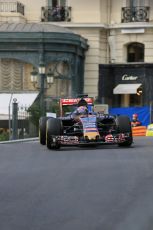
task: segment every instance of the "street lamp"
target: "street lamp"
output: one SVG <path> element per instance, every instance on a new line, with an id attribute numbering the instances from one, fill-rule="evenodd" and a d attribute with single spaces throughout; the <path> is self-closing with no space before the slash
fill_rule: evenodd
<path id="1" fill-rule="evenodd" d="M 40 63 L 39 68 L 38 66 L 39 74 L 45 74 L 45 69 L 46 71 L 45 66 L 43 63 Z"/>
<path id="2" fill-rule="evenodd" d="M 38 77 L 40 77 L 40 87 L 38 87 L 40 90 L 40 103 L 41 115 L 44 116 L 45 114 L 45 105 L 44 101 L 45 87 L 45 81 L 47 82 L 50 87 L 52 83 L 53 85 L 54 78 L 53 73 L 52 73 L 50 68 L 49 71 L 47 74 L 45 73 L 46 71 L 45 65 L 42 63 L 41 63 L 38 68 L 38 72 L 37 70 L 34 66 L 33 69 L 33 71 L 31 73 L 31 81 L 33 84 L 35 88 L 38 82 Z"/>
<path id="3" fill-rule="evenodd" d="M 33 71 L 31 73 L 31 82 L 33 83 L 34 87 L 36 86 L 38 73 L 35 67 L 33 67 Z"/>
<path id="4" fill-rule="evenodd" d="M 142 90 L 142 86 L 141 86 L 137 89 L 137 93 L 135 93 L 139 96 L 141 96 L 143 92 Z"/>
<path id="5" fill-rule="evenodd" d="M 47 74 L 47 83 L 50 84 L 48 85 L 53 84 L 54 80 L 54 77 L 52 71 L 51 73 L 51 69 L 49 69 L 49 72 Z"/>

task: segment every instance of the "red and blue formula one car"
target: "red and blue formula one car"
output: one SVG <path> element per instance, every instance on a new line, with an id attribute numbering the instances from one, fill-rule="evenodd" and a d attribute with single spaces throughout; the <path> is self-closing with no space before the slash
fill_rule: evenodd
<path id="1" fill-rule="evenodd" d="M 93 112 L 93 98 L 92 98 L 86 96 L 81 98 L 64 99 L 60 99 L 60 104 L 61 114 L 58 118 L 50 117 L 41 117 L 39 123 L 39 139 L 41 144 L 46 145 L 48 149 L 58 149 L 62 146 L 72 146 L 93 145 L 112 144 L 116 144 L 120 146 L 130 147 L 133 142 L 131 123 L 129 117 L 121 115 L 113 116 L 108 114 L 104 114 L 100 112 Z M 63 106 L 75 106 L 75 110 L 67 115 L 63 115 Z"/>

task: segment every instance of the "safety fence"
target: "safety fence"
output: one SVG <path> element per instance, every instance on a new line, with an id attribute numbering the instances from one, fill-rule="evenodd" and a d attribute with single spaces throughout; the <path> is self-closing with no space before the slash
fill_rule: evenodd
<path id="1" fill-rule="evenodd" d="M 138 114 L 139 121 L 140 121 L 142 125 L 141 126 L 133 127 L 132 128 L 132 132 L 133 136 L 153 136 L 153 127 L 149 124 L 153 123 L 153 105 L 151 102 L 150 106 L 138 107 L 134 107 L 116 108 L 111 108 L 109 109 L 109 113 L 113 115 L 126 115 L 130 117 L 130 118 L 132 122 L 132 115 L 136 113 L 137 114 Z"/>
<path id="2" fill-rule="evenodd" d="M 137 114 L 138 114 L 139 121 L 141 121 L 142 125 L 142 126 L 146 126 L 151 123 L 152 123 L 153 119 L 153 107 L 152 104 L 149 108 L 149 106 L 139 107 L 125 107 L 115 108 L 111 108 L 109 109 L 109 113 L 113 115 L 125 115 L 129 116 L 132 121 L 132 115 L 136 113 Z"/>
<path id="3" fill-rule="evenodd" d="M 21 106 L 20 108 L 17 103 L 13 103 L 12 107 L 9 109 L 7 110 L 9 111 L 8 114 L 2 115 L 0 115 L 0 141 L 11 140 L 23 139 L 27 138 L 38 137 L 38 127 L 39 115 L 39 111 L 38 111 L 35 109 L 34 113 L 29 110 L 28 108 Z"/>

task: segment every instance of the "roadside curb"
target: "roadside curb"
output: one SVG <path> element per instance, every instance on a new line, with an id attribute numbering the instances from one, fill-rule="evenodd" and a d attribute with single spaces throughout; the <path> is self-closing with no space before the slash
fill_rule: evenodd
<path id="1" fill-rule="evenodd" d="M 40 139 L 37 137 L 33 138 L 29 138 L 21 139 L 14 140 L 4 141 L 0 142 L 0 144 L 11 144 L 15 143 L 26 142 L 37 141 Z"/>

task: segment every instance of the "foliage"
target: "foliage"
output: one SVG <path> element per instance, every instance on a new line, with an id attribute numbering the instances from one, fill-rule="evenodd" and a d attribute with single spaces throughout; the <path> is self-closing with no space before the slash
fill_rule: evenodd
<path id="1" fill-rule="evenodd" d="M 56 113 L 57 116 L 60 116 L 60 101 L 59 103 L 60 99 L 58 98 L 54 99 L 52 99 L 49 104 L 47 110 L 46 110 L 47 112 Z M 75 106 L 71 106 L 67 105 L 69 106 L 63 106 L 62 111 L 63 109 L 63 114 L 69 113 L 73 111 L 75 108 Z"/>
<path id="2" fill-rule="evenodd" d="M 40 107 L 38 101 L 33 104 L 32 105 L 28 110 L 28 111 L 30 114 L 30 121 L 37 127 L 38 127 L 39 121 L 40 115 L 41 117 L 41 112 Z"/>
<path id="3" fill-rule="evenodd" d="M 40 116 L 41 118 L 41 112 L 40 103 L 38 99 L 28 110 L 28 111 L 30 115 L 30 121 L 37 127 L 38 127 Z M 58 115 L 60 114 L 59 101 L 58 99 L 53 99 L 49 105 L 48 107 L 47 105 L 46 112 L 50 112 L 55 113 Z"/>
<path id="4" fill-rule="evenodd" d="M 37 127 L 38 127 L 40 116 L 41 118 L 41 111 L 39 101 L 38 99 L 28 110 L 28 111 L 30 115 L 30 121 Z M 46 112 L 56 113 L 57 116 L 61 115 L 60 114 L 60 107 L 59 100 L 58 98 L 54 98 L 53 100 L 53 98 L 45 105 L 47 105 Z M 69 106 L 65 106 L 64 109 L 64 113 L 66 112 L 70 112 L 72 110 Z"/>
<path id="5" fill-rule="evenodd" d="M 59 117 L 60 111 L 59 99 L 52 99 L 51 102 L 46 110 L 48 112 L 56 113 L 57 117 L 58 115 Z"/>
<path id="6" fill-rule="evenodd" d="M 0 141 L 5 141 L 9 140 L 9 133 L 5 132 L 1 132 L 3 133 L 0 133 Z"/>

